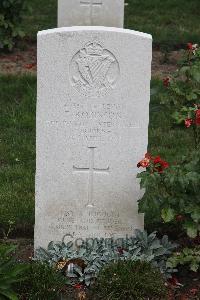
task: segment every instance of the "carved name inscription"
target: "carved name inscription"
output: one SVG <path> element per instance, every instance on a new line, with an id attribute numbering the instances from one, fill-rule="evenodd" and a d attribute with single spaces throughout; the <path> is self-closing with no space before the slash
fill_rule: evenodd
<path id="1" fill-rule="evenodd" d="M 71 101 L 69 96 L 69 101 L 64 105 L 63 110 L 63 117 L 60 117 L 60 121 L 56 120 L 47 121 L 47 124 L 51 126 L 59 126 L 63 125 L 64 127 L 68 128 L 70 132 L 68 138 L 73 144 L 77 139 L 81 142 L 86 145 L 91 142 L 107 142 L 111 141 L 117 144 L 118 140 L 118 136 L 117 133 L 119 128 L 133 128 L 137 129 L 142 127 L 142 123 L 138 121 L 130 120 L 127 114 L 128 110 L 129 111 L 126 105 L 112 103 L 101 103 L 103 104 L 95 103 L 86 104 Z"/>
<path id="2" fill-rule="evenodd" d="M 67 119 L 65 124 L 71 127 L 71 131 L 73 134 L 73 136 L 78 136 L 80 140 L 87 142 L 100 142 L 112 140 L 115 138 L 112 134 L 114 129 L 123 117 L 122 114 L 122 105 L 114 104 L 92 104 L 88 105 L 76 103 L 72 103 L 71 105 L 66 105 L 65 108 Z"/>

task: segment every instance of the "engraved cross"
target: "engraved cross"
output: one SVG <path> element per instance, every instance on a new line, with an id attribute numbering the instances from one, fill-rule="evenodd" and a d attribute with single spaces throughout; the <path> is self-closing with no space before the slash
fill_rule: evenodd
<path id="1" fill-rule="evenodd" d="M 73 170 L 76 172 L 87 172 L 88 174 L 88 194 L 87 198 L 88 198 L 86 207 L 94 207 L 93 201 L 94 185 L 94 174 L 96 173 L 109 174 L 110 170 L 110 168 L 108 167 L 104 169 L 96 168 L 94 166 L 94 160 L 95 148 L 97 147 L 88 147 L 90 151 L 90 166 L 87 168 L 82 168 L 74 166 L 73 165 Z"/>
<path id="2" fill-rule="evenodd" d="M 103 4 L 103 2 L 102 2 L 103 0 L 80 0 L 80 4 L 81 6 L 85 6 L 89 7 L 90 11 L 90 17 L 92 24 L 93 22 L 93 8 L 96 7 L 100 7 L 100 9 Z"/>
<path id="3" fill-rule="evenodd" d="M 101 6 L 102 4 L 102 0 L 81 0 L 80 3 L 82 5 L 91 6 L 89 7 L 96 6 Z"/>

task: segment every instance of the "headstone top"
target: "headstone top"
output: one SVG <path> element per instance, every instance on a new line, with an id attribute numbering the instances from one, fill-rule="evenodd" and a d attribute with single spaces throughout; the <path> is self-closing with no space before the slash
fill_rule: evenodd
<path id="1" fill-rule="evenodd" d="M 64 27 L 51 29 L 39 31 L 38 34 L 38 36 L 51 34 L 60 33 L 72 32 L 85 31 L 89 32 L 91 31 L 95 31 L 99 32 L 100 31 L 105 32 L 103 31 L 107 32 L 122 33 L 122 34 L 126 33 L 132 35 L 138 36 L 144 38 L 146 38 L 152 40 L 152 36 L 150 34 L 137 31 L 128 29 L 124 29 L 115 27 L 95 26 L 73 26 L 71 27 Z"/>
<path id="2" fill-rule="evenodd" d="M 89 26 L 101 26 L 101 25 L 109 27 L 123 27 L 124 17 L 124 0 L 58 0 L 58 27 L 82 25 Z"/>

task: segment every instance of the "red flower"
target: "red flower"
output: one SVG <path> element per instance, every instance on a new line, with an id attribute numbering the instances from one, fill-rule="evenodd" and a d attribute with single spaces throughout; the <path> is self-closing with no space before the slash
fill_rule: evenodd
<path id="1" fill-rule="evenodd" d="M 163 79 L 163 84 L 166 88 L 167 87 L 170 85 L 170 79 L 171 78 L 167 77 Z"/>
<path id="2" fill-rule="evenodd" d="M 198 51 L 198 44 L 196 44 L 189 43 L 187 44 L 187 48 L 190 52 L 191 50 L 195 56 L 197 49 Z"/>
<path id="3" fill-rule="evenodd" d="M 177 215 L 176 218 L 176 220 L 180 222 L 184 220 L 184 216 L 182 215 Z"/>
<path id="4" fill-rule="evenodd" d="M 185 126 L 188 128 L 192 125 L 193 121 L 191 118 L 187 118 L 186 120 L 185 118 Z"/>
<path id="5" fill-rule="evenodd" d="M 200 124 L 200 109 L 197 109 L 196 113 L 196 117 L 195 122 L 198 127 Z"/>
<path id="6" fill-rule="evenodd" d="M 160 156 L 156 156 L 158 157 L 155 157 L 153 161 L 154 165 L 154 169 L 160 173 L 162 173 L 164 169 L 169 167 L 169 164 L 165 161 L 160 158 Z"/>
<path id="7" fill-rule="evenodd" d="M 190 292 L 192 295 L 196 295 L 198 291 L 198 289 L 196 288 L 192 288 L 191 290 L 190 288 Z"/>
<path id="8" fill-rule="evenodd" d="M 161 159 L 161 157 L 159 156 L 157 156 L 155 157 L 153 162 L 155 163 L 153 164 L 157 164 L 160 163 Z"/>
<path id="9" fill-rule="evenodd" d="M 193 44 L 192 43 L 188 43 L 187 46 L 188 51 L 189 50 L 193 50 Z"/>
<path id="10" fill-rule="evenodd" d="M 75 286 L 74 284 L 74 288 L 77 289 L 82 289 L 83 287 L 83 285 L 79 283 L 78 282 Z"/>
<path id="11" fill-rule="evenodd" d="M 145 168 L 150 167 L 150 169 L 152 164 L 153 168 L 153 171 L 159 172 L 159 173 L 163 172 L 164 169 L 169 167 L 169 164 L 165 161 L 160 158 L 160 156 L 158 156 L 154 158 L 148 153 L 146 153 L 145 156 L 145 158 L 140 161 L 137 165 L 138 168 L 141 167 Z"/>
<path id="12" fill-rule="evenodd" d="M 146 153 L 145 156 L 145 158 L 148 158 L 150 160 L 152 158 L 150 153 Z"/>
<path id="13" fill-rule="evenodd" d="M 27 69 L 31 69 L 36 66 L 36 63 L 31 63 L 33 64 L 26 64 L 24 67 Z"/>
<path id="14" fill-rule="evenodd" d="M 146 157 L 137 164 L 138 169 L 139 167 L 143 167 L 144 168 L 149 167 L 150 163 L 150 161 L 151 157 L 149 153 L 146 153 L 145 156 Z"/>

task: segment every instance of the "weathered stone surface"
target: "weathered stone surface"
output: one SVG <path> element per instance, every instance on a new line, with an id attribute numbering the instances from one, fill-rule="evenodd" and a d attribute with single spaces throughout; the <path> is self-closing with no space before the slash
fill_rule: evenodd
<path id="1" fill-rule="evenodd" d="M 124 0 L 58 0 L 58 27 L 79 26 L 98 26 L 119 27 L 123 27 L 124 19 Z"/>
<path id="2" fill-rule="evenodd" d="M 138 170 L 136 166 L 147 150 L 148 132 L 152 41 L 149 35 L 128 30 L 99 27 L 75 27 L 43 31 L 38 33 L 38 91 L 37 114 L 37 150 L 35 247 L 42 246 L 47 246 L 48 242 L 61 240 L 65 235 L 70 235 L 74 238 L 101 237 L 120 237 L 132 234 L 135 228 L 143 229 L 143 216 L 138 214 L 137 201 L 141 194 L 140 188 L 136 176 Z"/>

